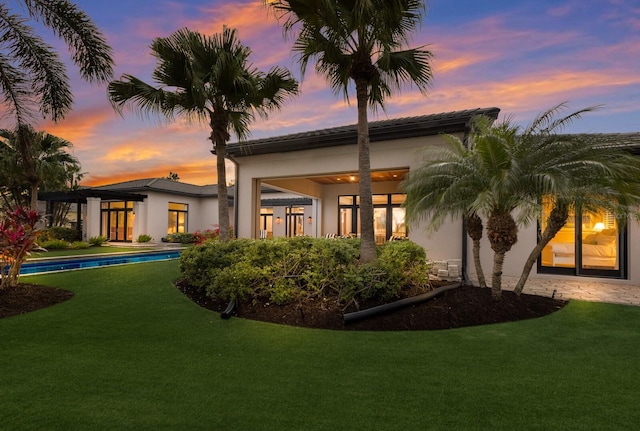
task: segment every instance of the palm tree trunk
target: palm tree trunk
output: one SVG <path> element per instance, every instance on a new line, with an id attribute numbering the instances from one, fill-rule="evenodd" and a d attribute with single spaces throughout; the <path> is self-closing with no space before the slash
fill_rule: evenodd
<path id="1" fill-rule="evenodd" d="M 487 287 L 483 269 L 481 264 L 480 253 L 481 242 L 483 231 L 483 226 L 482 219 L 474 212 L 468 212 L 465 221 L 465 228 L 469 236 L 473 242 L 473 254 L 474 264 L 478 278 L 478 283 L 481 288 L 485 288 Z"/>
<path id="2" fill-rule="evenodd" d="M 566 205 L 556 204 L 550 213 L 547 224 L 537 244 L 531 252 L 524 266 L 522 274 L 513 291 L 519 296 L 522 292 L 525 284 L 535 263 L 536 262 L 545 246 L 553 239 L 560 229 L 565 225 L 568 218 L 568 209 Z"/>
<path id="3" fill-rule="evenodd" d="M 38 204 L 37 206 L 38 198 L 37 200 L 38 194 L 38 186 L 37 184 L 33 184 L 32 183 L 31 188 L 30 209 L 36 211 L 38 210 Z"/>
<path id="4" fill-rule="evenodd" d="M 226 143 L 222 142 L 223 143 L 218 142 L 216 146 L 216 164 L 217 168 L 218 182 L 219 228 L 219 239 L 222 241 L 230 241 L 230 225 L 229 214 L 228 191 L 226 181 L 226 166 L 225 162 L 226 158 Z"/>
<path id="5" fill-rule="evenodd" d="M 358 121 L 358 154 L 359 176 L 360 218 L 361 241 L 360 260 L 363 264 L 375 261 L 376 257 L 376 244 L 374 234 L 374 228 L 371 175 L 370 160 L 370 144 L 367 113 L 368 95 L 368 88 L 367 81 L 359 78 L 356 82 L 357 99 Z"/>
<path id="6" fill-rule="evenodd" d="M 210 112 L 210 124 L 212 131 L 210 137 L 215 150 L 216 158 L 218 197 L 218 214 L 219 236 L 220 241 L 230 241 L 230 227 L 229 214 L 228 193 L 226 181 L 226 167 L 225 163 L 226 157 L 226 142 L 228 138 L 227 126 L 229 122 L 223 114 L 224 110 L 219 111 L 214 111 Z"/>
<path id="7" fill-rule="evenodd" d="M 474 238 L 473 243 L 473 258 L 479 285 L 482 289 L 487 287 L 485 278 L 480 258 L 480 240 L 475 240 Z"/>
<path id="8" fill-rule="evenodd" d="M 505 254 L 501 252 L 494 252 L 494 259 L 492 279 L 492 284 L 491 289 L 493 298 L 497 300 L 501 299 L 501 290 L 502 272 Z"/>

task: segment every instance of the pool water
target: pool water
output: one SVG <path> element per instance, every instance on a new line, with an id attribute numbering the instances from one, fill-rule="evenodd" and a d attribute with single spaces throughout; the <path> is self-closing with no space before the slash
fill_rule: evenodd
<path id="1" fill-rule="evenodd" d="M 99 267 L 104 266 L 146 262 L 175 259 L 179 258 L 181 250 L 168 250 L 166 251 L 142 252 L 138 253 L 122 254 L 104 256 L 106 255 L 76 258 L 65 258 L 48 260 L 32 261 L 28 261 L 22 265 L 20 273 L 22 275 L 43 273 L 48 272 L 63 271 Z"/>

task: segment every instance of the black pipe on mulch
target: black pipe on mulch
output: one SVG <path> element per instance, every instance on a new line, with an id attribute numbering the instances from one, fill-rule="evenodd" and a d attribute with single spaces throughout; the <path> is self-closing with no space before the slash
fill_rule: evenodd
<path id="1" fill-rule="evenodd" d="M 369 318 L 412 305 L 424 302 L 437 296 L 444 292 L 461 286 L 461 283 L 456 283 L 451 285 L 442 286 L 426 293 L 412 297 L 399 300 L 391 303 L 373 307 L 367 309 L 349 313 L 343 314 L 343 322 L 346 324 L 355 322 L 364 319 Z"/>
<path id="2" fill-rule="evenodd" d="M 229 303 L 227 307 L 221 314 L 221 318 L 225 320 L 229 319 L 231 317 L 235 310 L 236 304 L 236 300 L 232 299 Z"/>

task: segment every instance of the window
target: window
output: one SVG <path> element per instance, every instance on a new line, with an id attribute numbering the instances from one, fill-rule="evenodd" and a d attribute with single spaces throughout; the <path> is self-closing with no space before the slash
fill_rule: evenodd
<path id="1" fill-rule="evenodd" d="M 286 207 L 286 231 L 288 237 L 292 237 L 304 235 L 304 207 Z"/>
<path id="2" fill-rule="evenodd" d="M 379 194 L 373 195 L 374 213 L 374 232 L 376 243 L 380 244 L 386 242 L 392 235 L 398 237 L 406 237 L 407 233 L 405 221 L 405 209 L 400 206 L 406 198 L 406 194 Z M 355 195 L 339 196 L 339 235 L 356 234 L 360 235 L 359 214 L 359 198 Z"/>
<path id="3" fill-rule="evenodd" d="M 111 201 L 101 203 L 101 235 L 106 237 L 112 241 L 132 241 L 134 220 L 133 207 L 133 202 L 129 201 Z"/>
<path id="4" fill-rule="evenodd" d="M 622 278 L 626 277 L 626 267 L 625 263 L 626 255 L 625 229 L 620 227 L 614 214 L 604 210 L 594 212 L 570 213 L 567 223 L 543 249 L 538 262 L 538 273 L 551 273 L 571 275 Z M 550 203 L 543 202 L 543 221 L 552 209 Z M 544 223 L 539 229 L 544 230 Z"/>
<path id="5" fill-rule="evenodd" d="M 188 231 L 187 221 L 188 219 L 188 204 L 176 203 L 169 202 L 168 207 L 168 227 L 167 232 L 168 234 L 177 233 L 183 233 Z"/>
<path id="6" fill-rule="evenodd" d="M 268 207 L 266 208 L 261 208 L 260 213 L 260 222 L 261 238 L 273 238 L 273 207 Z"/>

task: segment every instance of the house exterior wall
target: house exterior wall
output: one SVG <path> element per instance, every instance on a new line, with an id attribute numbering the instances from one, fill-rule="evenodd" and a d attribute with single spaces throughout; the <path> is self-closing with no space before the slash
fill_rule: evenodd
<path id="1" fill-rule="evenodd" d="M 358 184 L 332 185 L 321 185 L 308 179 L 308 177 L 358 172 L 358 160 L 356 144 L 335 147 L 251 156 L 240 157 L 236 160 L 239 166 L 237 173 L 238 200 L 237 204 L 239 221 L 237 236 L 245 238 L 257 238 L 259 230 L 256 224 L 260 208 L 260 200 L 259 191 L 262 184 L 289 190 L 302 195 L 320 199 L 316 209 L 318 216 L 312 215 L 315 225 L 315 237 L 338 232 L 338 196 L 344 194 L 358 194 Z M 422 165 L 421 150 L 428 146 L 441 146 L 446 143 L 439 135 L 371 143 L 371 170 L 414 169 Z M 462 252 L 462 225 L 460 221 L 447 221 L 437 233 L 427 234 L 423 225 L 409 226 L 409 238 L 426 248 L 430 258 L 435 260 L 452 259 L 460 259 Z M 400 191 L 398 182 L 373 183 L 373 193 L 396 193 Z M 274 226 L 274 236 L 284 236 L 284 225 L 282 235 L 278 235 Z"/>
<path id="2" fill-rule="evenodd" d="M 631 264 L 640 257 L 640 223 L 631 220 L 627 225 L 627 242 L 628 246 L 626 267 L 627 279 L 619 279 L 604 277 L 590 277 L 542 273 L 538 273 L 536 264 L 534 265 L 529 277 L 533 278 L 574 279 L 578 278 L 583 279 L 587 282 L 601 282 L 640 285 L 640 266 Z M 518 241 L 505 256 L 503 268 L 503 276 L 519 278 L 522 272 L 525 263 L 530 253 L 537 243 L 537 228 L 535 224 L 519 228 Z M 493 253 L 485 234 L 481 241 L 481 261 L 485 277 L 490 284 L 493 264 Z M 474 266 L 470 239 L 467 251 L 467 268 L 470 279 L 477 283 L 477 272 Z"/>
<path id="3" fill-rule="evenodd" d="M 147 192 L 147 197 L 144 202 L 146 209 L 146 215 L 139 218 L 137 212 L 134 224 L 134 242 L 139 234 L 147 234 L 152 236 L 154 241 L 158 241 L 167 235 L 168 225 L 168 206 L 170 202 L 173 203 L 188 204 L 187 232 L 194 232 L 198 230 L 215 229 L 218 223 L 218 208 L 217 199 L 211 197 L 207 198 L 193 197 L 168 193 L 156 192 Z M 146 231 L 142 230 L 146 227 Z"/>
<path id="4" fill-rule="evenodd" d="M 241 157 L 237 159 L 239 166 L 237 181 L 239 221 L 238 237 L 258 237 L 255 223 L 260 207 L 259 189 L 261 184 L 278 186 L 306 196 L 318 198 L 317 210 L 318 216 L 313 216 L 318 236 L 338 232 L 338 196 L 345 194 L 358 194 L 358 184 L 322 186 L 306 178 L 334 174 L 357 173 L 357 151 L 355 145 Z M 409 226 L 409 239 L 424 247 L 429 258 L 433 260 L 463 259 L 466 263 L 466 270 L 472 281 L 478 281 L 473 261 L 471 240 L 465 237 L 462 220 L 445 220 L 436 232 L 427 232 L 424 222 Z M 371 170 L 407 168 L 411 171 L 421 166 L 423 161 L 420 150 L 430 146 L 441 146 L 445 144 L 439 135 L 371 143 Z M 503 269 L 503 276 L 516 278 L 520 276 L 525 262 L 537 241 L 537 229 L 535 225 L 520 228 L 517 244 L 506 254 Z M 595 281 L 640 285 L 640 266 L 630 264 L 640 257 L 640 225 L 635 221 L 628 224 L 627 280 L 598 277 L 579 277 L 586 282 Z M 486 279 L 490 282 L 493 263 L 493 253 L 485 236 L 481 243 L 481 258 Z M 373 194 L 400 192 L 399 183 L 373 183 Z M 535 264 L 530 274 L 530 278 L 576 279 L 576 276 L 563 276 L 555 274 L 538 274 Z M 467 243 L 467 255 L 463 257 L 463 240 Z"/>

